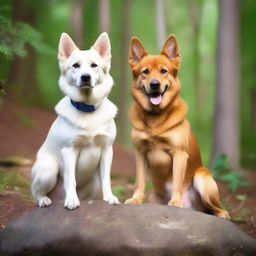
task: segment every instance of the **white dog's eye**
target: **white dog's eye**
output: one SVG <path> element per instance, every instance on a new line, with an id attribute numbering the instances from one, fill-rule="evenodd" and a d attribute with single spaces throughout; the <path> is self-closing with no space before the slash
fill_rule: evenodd
<path id="1" fill-rule="evenodd" d="M 80 66 L 80 64 L 76 63 L 75 62 L 72 66 L 75 68 L 79 68 Z"/>
<path id="2" fill-rule="evenodd" d="M 98 66 L 97 64 L 93 63 L 92 62 L 91 67 L 93 67 L 94 68 Z"/>

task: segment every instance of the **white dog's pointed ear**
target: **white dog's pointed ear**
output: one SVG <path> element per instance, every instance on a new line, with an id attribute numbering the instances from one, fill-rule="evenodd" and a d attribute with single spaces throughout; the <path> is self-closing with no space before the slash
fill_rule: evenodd
<path id="1" fill-rule="evenodd" d="M 100 56 L 107 61 L 110 61 L 111 57 L 111 47 L 109 38 L 107 33 L 105 32 L 103 32 L 98 38 L 92 47 L 94 49 L 95 49 Z"/>
<path id="2" fill-rule="evenodd" d="M 79 49 L 78 48 L 68 34 L 64 33 L 62 33 L 60 38 L 58 50 L 59 50 L 58 55 L 58 59 L 61 61 L 63 61 L 67 59 L 75 49 Z"/>

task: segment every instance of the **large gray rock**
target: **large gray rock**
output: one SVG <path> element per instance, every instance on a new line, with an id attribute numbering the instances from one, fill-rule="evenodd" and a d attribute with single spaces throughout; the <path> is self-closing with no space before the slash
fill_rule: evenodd
<path id="1" fill-rule="evenodd" d="M 0 255 L 45 255 L 63 255 L 84 255 L 88 256 L 117 255 L 141 255 L 145 256 L 170 255 L 221 256 L 256 255 L 256 241 L 243 232 L 232 223 L 226 220 L 194 211 L 167 206 L 146 204 L 138 205 L 125 205 L 115 206 L 99 201 L 84 201 L 79 209 L 73 211 L 65 210 L 62 204 L 54 205 L 48 208 L 37 208 L 28 214 L 11 222 L 6 229 L 0 232 Z"/>

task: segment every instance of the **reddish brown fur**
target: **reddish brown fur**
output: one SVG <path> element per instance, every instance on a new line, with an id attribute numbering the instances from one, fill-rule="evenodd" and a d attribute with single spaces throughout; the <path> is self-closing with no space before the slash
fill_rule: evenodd
<path id="1" fill-rule="evenodd" d="M 172 191 L 172 197 L 168 204 L 183 207 L 183 192 L 195 182 L 203 204 L 206 209 L 211 210 L 214 214 L 222 217 L 229 218 L 228 213 L 220 208 L 218 189 L 208 169 L 202 166 L 201 156 L 197 142 L 191 131 L 189 122 L 186 120 L 187 108 L 186 103 L 179 97 L 180 87 L 180 82 L 178 78 L 178 73 L 180 62 L 179 47 L 175 36 L 171 35 L 166 41 L 160 54 L 156 56 L 148 55 L 141 42 L 136 38 L 132 38 L 130 48 L 130 57 L 129 61 L 133 75 L 132 90 L 132 94 L 134 98 L 134 102 L 130 110 L 130 118 L 133 127 L 132 132 L 132 140 L 136 148 L 136 189 L 132 198 L 125 201 L 128 203 L 140 203 L 144 200 L 145 177 L 148 172 L 151 177 L 154 187 L 155 194 L 160 198 L 166 198 L 167 194 L 166 187 L 166 182 L 172 182 L 173 186 Z M 163 92 L 167 88 L 159 105 L 152 105 L 146 92 L 150 91 L 150 83 L 153 79 L 157 79 L 160 83 L 160 91 Z M 146 69 L 150 70 L 147 75 L 142 72 Z M 166 69 L 167 73 L 161 73 L 161 69 Z"/>

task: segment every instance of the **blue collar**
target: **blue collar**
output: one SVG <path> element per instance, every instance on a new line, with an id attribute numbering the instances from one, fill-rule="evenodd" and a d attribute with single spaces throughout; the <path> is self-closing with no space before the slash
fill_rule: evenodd
<path id="1" fill-rule="evenodd" d="M 78 110 L 84 112 L 94 112 L 96 109 L 97 108 L 93 105 L 88 105 L 84 103 L 82 103 L 76 102 L 71 99 L 70 100 L 72 105 Z"/>

